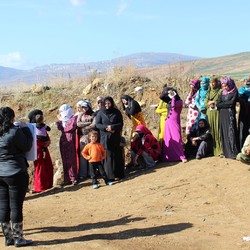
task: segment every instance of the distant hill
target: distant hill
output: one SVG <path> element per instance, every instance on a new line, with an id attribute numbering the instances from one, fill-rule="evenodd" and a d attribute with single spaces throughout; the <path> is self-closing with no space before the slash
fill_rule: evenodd
<path id="1" fill-rule="evenodd" d="M 103 61 L 85 63 L 59 64 L 52 64 L 34 68 L 30 70 L 20 70 L 4 67 L 0 67 L 0 85 L 15 85 L 20 83 L 35 84 L 41 83 L 44 84 L 56 78 L 70 79 L 74 79 L 89 75 L 95 72 L 100 73 L 105 72 L 116 66 L 124 66 L 133 65 L 141 71 L 147 72 L 147 74 L 150 78 L 150 73 L 153 75 L 172 75 L 174 74 L 179 76 L 190 75 L 207 74 L 228 75 L 235 78 L 241 78 L 250 73 L 250 52 L 244 52 L 242 53 L 213 58 L 202 58 L 191 56 L 172 53 L 138 53 L 109 60 Z"/>
<path id="2" fill-rule="evenodd" d="M 21 82 L 28 83 L 40 83 L 47 82 L 48 79 L 59 78 L 76 78 L 90 74 L 95 71 L 100 72 L 104 72 L 110 69 L 116 65 L 121 66 L 129 65 L 129 64 L 139 68 L 162 65 L 163 64 L 174 63 L 180 61 L 190 61 L 200 59 L 197 57 L 184 55 L 171 53 L 139 53 L 117 58 L 110 60 L 94 62 L 85 63 L 59 64 L 52 64 L 34 68 L 30 70 L 18 70 L 4 67 L 0 67 L 0 85 L 16 84 Z"/>

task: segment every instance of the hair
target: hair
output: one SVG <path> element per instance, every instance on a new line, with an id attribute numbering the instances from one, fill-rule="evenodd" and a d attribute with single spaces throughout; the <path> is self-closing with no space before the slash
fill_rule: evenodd
<path id="1" fill-rule="evenodd" d="M 90 142 L 90 137 L 93 135 L 97 137 L 98 141 L 99 139 L 99 132 L 95 130 L 91 130 L 88 134 L 88 139 Z"/>
<path id="2" fill-rule="evenodd" d="M 9 107 L 3 107 L 1 108 L 0 109 L 0 136 L 1 136 L 5 133 L 9 131 L 10 127 L 14 126 L 13 125 L 13 119 L 15 116 L 14 110 Z"/>

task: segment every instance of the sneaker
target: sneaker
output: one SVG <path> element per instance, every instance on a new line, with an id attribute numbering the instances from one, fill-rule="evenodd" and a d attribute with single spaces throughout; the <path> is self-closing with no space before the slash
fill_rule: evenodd
<path id="1" fill-rule="evenodd" d="M 93 184 L 93 189 L 98 189 L 99 187 L 99 185 L 97 184 Z"/>
<path id="2" fill-rule="evenodd" d="M 187 159 L 182 159 L 182 163 L 186 163 L 187 161 Z"/>
<path id="3" fill-rule="evenodd" d="M 107 184 L 105 185 L 110 186 L 114 184 L 110 181 L 109 181 L 105 183 Z"/>
<path id="4" fill-rule="evenodd" d="M 79 181 L 76 180 L 72 181 L 73 186 L 74 185 L 77 185 L 79 183 L 77 182 Z"/>
<path id="5" fill-rule="evenodd" d="M 199 160 L 203 158 L 199 155 L 197 155 L 196 158 L 197 159 Z"/>

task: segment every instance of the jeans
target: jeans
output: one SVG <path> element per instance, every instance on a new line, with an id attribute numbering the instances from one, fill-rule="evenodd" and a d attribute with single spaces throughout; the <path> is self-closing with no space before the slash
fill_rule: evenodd
<path id="1" fill-rule="evenodd" d="M 144 151 L 143 152 L 141 156 L 139 156 L 138 160 L 138 164 L 143 165 L 145 164 L 145 166 L 141 166 L 147 168 L 155 167 L 156 164 L 153 158 L 148 154 Z M 133 160 L 136 156 L 135 152 L 131 151 L 131 157 Z M 143 159 L 140 159 L 141 158 Z"/>
<path id="2" fill-rule="evenodd" d="M 18 223 L 23 221 L 23 204 L 27 190 L 29 181 L 29 177 L 27 172 L 23 173 L 19 173 L 13 176 L 6 177 L 0 176 L 0 221 L 1 223 L 10 221 L 11 220 L 13 224 L 14 223 Z"/>
<path id="3" fill-rule="evenodd" d="M 108 180 L 109 181 L 106 174 L 102 163 L 100 162 L 89 162 L 89 170 L 90 176 L 92 180 L 93 185 L 94 184 L 98 184 L 97 176 L 96 173 L 97 175 L 97 171 L 98 169 L 101 176 L 104 180 L 107 185 Z"/>

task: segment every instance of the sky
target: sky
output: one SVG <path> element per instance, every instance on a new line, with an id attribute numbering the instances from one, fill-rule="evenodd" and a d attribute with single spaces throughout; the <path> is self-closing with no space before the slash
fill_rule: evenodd
<path id="1" fill-rule="evenodd" d="M 208 1 L 192 0 L 82 0 L 0 0 L 0 66 L 22 69 L 28 69 L 49 64 L 80 63 L 94 62 L 111 59 L 136 53 L 147 52 L 159 52 L 172 53 L 209 58 L 217 57 L 250 51 L 249 13 L 250 5 L 250 0 L 212 0 Z"/>

